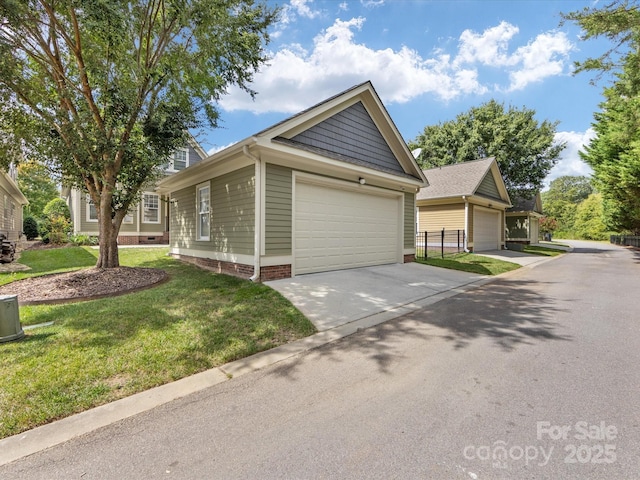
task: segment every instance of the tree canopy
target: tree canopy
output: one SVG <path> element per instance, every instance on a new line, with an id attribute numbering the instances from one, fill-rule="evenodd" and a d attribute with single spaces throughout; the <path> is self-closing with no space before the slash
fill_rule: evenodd
<path id="1" fill-rule="evenodd" d="M 42 217 L 44 208 L 49 201 L 59 196 L 58 188 L 55 182 L 51 177 L 51 173 L 47 167 L 41 163 L 32 160 L 23 162 L 18 165 L 18 186 L 25 196 L 29 201 L 29 205 L 25 206 L 26 213 L 38 217 Z"/>
<path id="2" fill-rule="evenodd" d="M 554 138 L 557 124 L 549 121 L 538 122 L 534 117 L 535 111 L 524 107 L 520 109 L 510 106 L 506 110 L 503 104 L 493 100 L 459 115 L 453 120 L 425 127 L 423 133 L 409 143 L 410 150 L 421 148 L 417 161 L 424 168 L 429 168 L 495 156 L 510 195 L 529 198 L 542 188 L 543 181 L 551 169 L 557 162 L 565 144 L 556 142 Z"/>
<path id="3" fill-rule="evenodd" d="M 217 126 L 218 112 L 216 102 L 230 85 L 236 85 L 253 95 L 250 84 L 255 72 L 267 60 L 264 48 L 269 39 L 267 29 L 276 17 L 278 10 L 251 0 L 0 0 L 0 106 L 0 159 L 18 158 L 19 154 L 55 165 L 65 184 L 87 191 L 97 208 L 100 242 L 99 267 L 118 267 L 117 236 L 123 219 L 131 206 L 138 201 L 141 188 L 153 179 L 172 152 L 186 143 L 188 130 L 207 123 L 212 127 Z"/>
<path id="4" fill-rule="evenodd" d="M 629 1 L 616 1 L 600 9 L 590 8 L 564 15 L 565 19 L 577 22 L 584 30 L 586 39 L 604 36 L 614 42 L 613 47 L 599 57 L 590 59 L 578 65 L 580 71 L 594 71 L 600 73 L 611 70 L 615 73 L 614 82 L 603 90 L 605 99 L 600 105 L 601 111 L 594 114 L 593 126 L 596 135 L 580 156 L 593 168 L 595 184 L 601 195 L 607 227 L 613 230 L 640 233 L 640 123 L 637 116 L 640 111 L 640 12 L 636 3 Z"/>
<path id="5" fill-rule="evenodd" d="M 593 187 L 589 178 L 584 176 L 561 176 L 550 182 L 549 189 L 541 194 L 544 214 L 548 217 L 555 219 L 557 223 L 556 227 L 561 236 L 571 234 L 574 230 L 574 226 L 576 218 L 577 207 L 594 192 Z"/>

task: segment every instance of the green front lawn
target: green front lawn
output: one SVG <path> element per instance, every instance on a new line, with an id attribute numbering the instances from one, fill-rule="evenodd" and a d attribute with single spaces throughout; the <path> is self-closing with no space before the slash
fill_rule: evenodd
<path id="1" fill-rule="evenodd" d="M 496 275 L 520 268 L 520 265 L 510 262 L 503 261 L 470 253 L 460 253 L 447 256 L 444 259 L 436 256 L 425 259 L 416 258 L 416 262 L 428 265 L 474 273 L 486 275 Z"/>
<path id="2" fill-rule="evenodd" d="M 161 268 L 168 272 L 171 280 L 154 288 L 114 298 L 60 305 L 23 306 L 19 309 L 22 326 L 53 322 L 54 325 L 28 330 L 23 340 L 0 344 L 0 439 L 75 413 L 313 334 L 316 330 L 302 314 L 277 292 L 266 286 L 224 275 L 218 275 L 168 257 L 166 248 L 120 249 L 121 265 Z M 95 265 L 97 250 L 86 247 L 70 247 L 61 249 L 23 252 L 20 262 L 32 267 L 33 271 L 0 275 L 0 284 L 29 276 Z"/>
<path id="3" fill-rule="evenodd" d="M 567 253 L 563 250 L 552 248 L 543 247 L 532 245 L 525 245 L 523 251 L 525 253 L 545 256 L 549 256 L 554 257 L 565 253 Z"/>

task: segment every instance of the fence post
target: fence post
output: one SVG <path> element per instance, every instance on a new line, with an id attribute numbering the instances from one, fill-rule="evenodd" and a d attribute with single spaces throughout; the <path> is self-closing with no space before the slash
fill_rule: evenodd
<path id="1" fill-rule="evenodd" d="M 424 234 L 424 246 L 423 244 L 424 252 L 424 258 L 427 259 L 428 257 L 427 249 L 428 231 L 425 231 Z"/>
<path id="2" fill-rule="evenodd" d="M 461 252 L 460 251 L 460 231 L 458 228 L 457 233 L 457 238 L 458 236 L 457 243 L 457 253 Z"/>
<path id="3" fill-rule="evenodd" d="M 441 258 L 444 259 L 444 242 L 445 234 L 445 230 L 443 227 L 441 234 Z"/>

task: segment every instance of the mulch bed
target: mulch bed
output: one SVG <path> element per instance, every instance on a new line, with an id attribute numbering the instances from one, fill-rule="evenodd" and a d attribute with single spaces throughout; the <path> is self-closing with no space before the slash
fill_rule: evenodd
<path id="1" fill-rule="evenodd" d="M 18 302 L 22 305 L 28 305 L 48 303 L 63 303 L 72 301 L 87 300 L 115 296 L 133 292 L 151 287 L 167 280 L 169 275 L 163 270 L 150 268 L 130 267 L 118 267 L 106 269 L 91 268 L 71 272 L 28 278 L 0 286 L 0 295 L 18 295 Z"/>

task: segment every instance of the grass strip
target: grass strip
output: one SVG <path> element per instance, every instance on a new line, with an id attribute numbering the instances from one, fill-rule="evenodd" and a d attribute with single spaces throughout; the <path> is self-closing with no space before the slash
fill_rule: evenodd
<path id="1" fill-rule="evenodd" d="M 28 330 L 24 340 L 0 344 L 0 439 L 72 414 L 313 334 L 316 328 L 287 300 L 274 290 L 264 285 L 206 271 L 168 257 L 166 248 L 120 249 L 121 265 L 160 268 L 168 272 L 171 280 L 152 289 L 108 299 L 57 305 L 24 306 L 19 309 L 22 325 L 32 325 L 53 322 L 51 326 Z M 6 282 L 6 276 L 14 279 L 83 267 L 92 257 L 89 267 L 95 263 L 97 251 L 86 247 L 69 248 L 24 252 L 20 262 L 32 267 L 31 271 L 18 274 L 0 274 L 0 281 Z"/>

